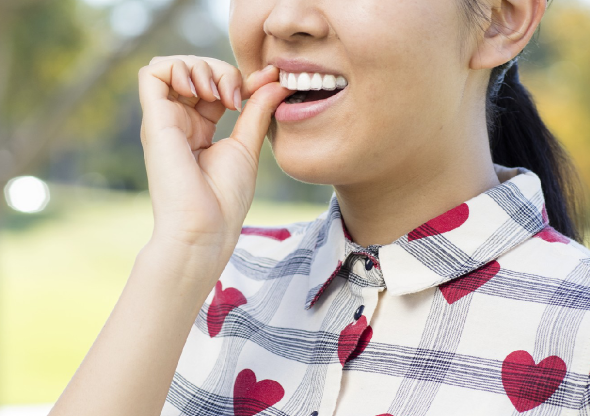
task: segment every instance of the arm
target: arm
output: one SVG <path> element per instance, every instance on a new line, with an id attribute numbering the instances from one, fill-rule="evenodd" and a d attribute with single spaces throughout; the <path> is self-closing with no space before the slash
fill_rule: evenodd
<path id="1" fill-rule="evenodd" d="M 210 276 L 195 277 L 185 275 L 198 268 L 199 261 L 208 261 L 205 257 L 206 253 L 190 252 L 190 248 L 150 242 L 139 253 L 124 289 L 113 311 L 87 355 L 48 416 L 82 415 L 86 416 L 159 415 L 163 406 L 181 353 L 192 325 L 207 296 L 215 285 L 210 283 L 217 279 Z"/>
<path id="2" fill-rule="evenodd" d="M 105 325 L 78 369 L 52 410 L 49 416 L 153 416 L 160 415 L 182 351 L 193 323 L 201 307 L 218 280 L 237 243 L 244 220 L 253 200 L 260 150 L 274 111 L 290 91 L 280 86 L 278 68 L 270 67 L 254 72 L 245 80 L 237 69 L 223 61 L 192 56 L 156 58 L 139 72 L 139 91 L 143 114 L 141 136 L 154 216 L 154 230 L 150 240 L 138 255 L 123 291 Z M 229 138 L 212 143 L 216 124 L 227 109 L 240 109 L 242 97 L 250 100 Z"/>

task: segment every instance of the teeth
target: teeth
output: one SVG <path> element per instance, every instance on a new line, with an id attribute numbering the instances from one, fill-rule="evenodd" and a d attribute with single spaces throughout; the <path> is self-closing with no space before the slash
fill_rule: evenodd
<path id="1" fill-rule="evenodd" d="M 295 74 L 291 73 L 288 76 L 287 85 L 286 87 L 291 90 L 297 90 L 297 79 Z"/>
<path id="2" fill-rule="evenodd" d="M 331 91 L 332 90 L 336 89 L 336 81 L 335 76 L 331 75 L 325 75 L 323 79 L 323 86 L 322 84 L 323 89 Z"/>
<path id="3" fill-rule="evenodd" d="M 311 89 L 314 90 L 321 90 L 323 81 L 322 82 L 322 77 L 319 73 L 315 73 L 312 78 L 311 81 Z"/>
<path id="4" fill-rule="evenodd" d="M 341 76 L 337 76 L 339 77 L 336 77 L 336 88 L 344 88 L 347 86 L 347 82 L 345 78 Z"/>
<path id="5" fill-rule="evenodd" d="M 308 73 L 301 73 L 298 78 L 297 83 L 297 90 L 302 91 L 309 91 L 311 87 L 311 79 Z"/>
<path id="6" fill-rule="evenodd" d="M 342 76 L 337 76 L 328 74 L 324 75 L 317 73 L 311 74 L 303 72 L 298 74 L 286 72 L 282 70 L 280 72 L 280 82 L 282 86 L 291 90 L 298 91 L 321 90 L 321 89 L 332 91 L 332 90 L 345 88 L 348 84 L 347 80 Z"/>

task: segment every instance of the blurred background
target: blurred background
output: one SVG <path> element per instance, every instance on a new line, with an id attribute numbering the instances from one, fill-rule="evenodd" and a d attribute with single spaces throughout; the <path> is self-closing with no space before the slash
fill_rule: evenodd
<path id="1" fill-rule="evenodd" d="M 137 88 L 137 71 L 154 56 L 188 54 L 215 57 L 235 64 L 227 37 L 228 0 L 0 0 L 0 184 L 4 190 L 0 204 L 0 416 L 46 415 L 68 383 L 106 321 L 123 288 L 137 254 L 151 234 L 152 216 L 139 131 L 142 117 Z M 552 0 L 538 34 L 519 63 L 522 82 L 532 91 L 544 119 L 572 154 L 586 185 L 590 185 L 590 0 Z M 302 184 L 286 176 L 274 162 L 268 143 L 264 145 L 254 204 L 246 223 L 268 225 L 310 220 L 327 208 L 331 187 Z M 238 114 L 229 111 L 219 124 L 216 139 L 229 136 Z"/>

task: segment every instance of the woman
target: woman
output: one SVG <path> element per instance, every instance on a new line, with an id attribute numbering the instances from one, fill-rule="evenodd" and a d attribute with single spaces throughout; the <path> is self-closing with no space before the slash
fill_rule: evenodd
<path id="1" fill-rule="evenodd" d="M 531 38 L 547 7 L 543 0 L 349 1 L 233 0 L 231 8 L 230 39 L 240 70 L 212 58 L 189 56 L 157 57 L 139 72 L 140 98 L 144 114 L 141 133 L 155 218 L 153 237 L 138 255 L 127 285 L 100 335 L 50 415 L 367 415 L 590 415 L 590 251 L 581 244 L 583 236 L 570 183 L 576 176 L 558 142 L 545 128 L 518 77 L 516 59 Z M 327 211 L 314 221 L 277 228 L 241 228 L 253 197 L 260 149 L 267 131 L 277 162 L 286 173 L 301 181 L 334 185 L 335 191 Z M 241 110 L 242 99 L 249 99 L 230 137 L 211 145 L 216 124 L 226 110 Z"/>

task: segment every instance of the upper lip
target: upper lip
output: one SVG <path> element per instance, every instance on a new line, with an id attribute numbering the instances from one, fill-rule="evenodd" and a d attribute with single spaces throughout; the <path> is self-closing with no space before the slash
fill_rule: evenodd
<path id="1" fill-rule="evenodd" d="M 277 57 L 269 60 L 268 63 L 286 72 L 293 73 L 299 73 L 303 72 L 312 73 L 318 73 L 336 75 L 342 75 L 341 71 L 304 58 L 289 58 Z"/>

